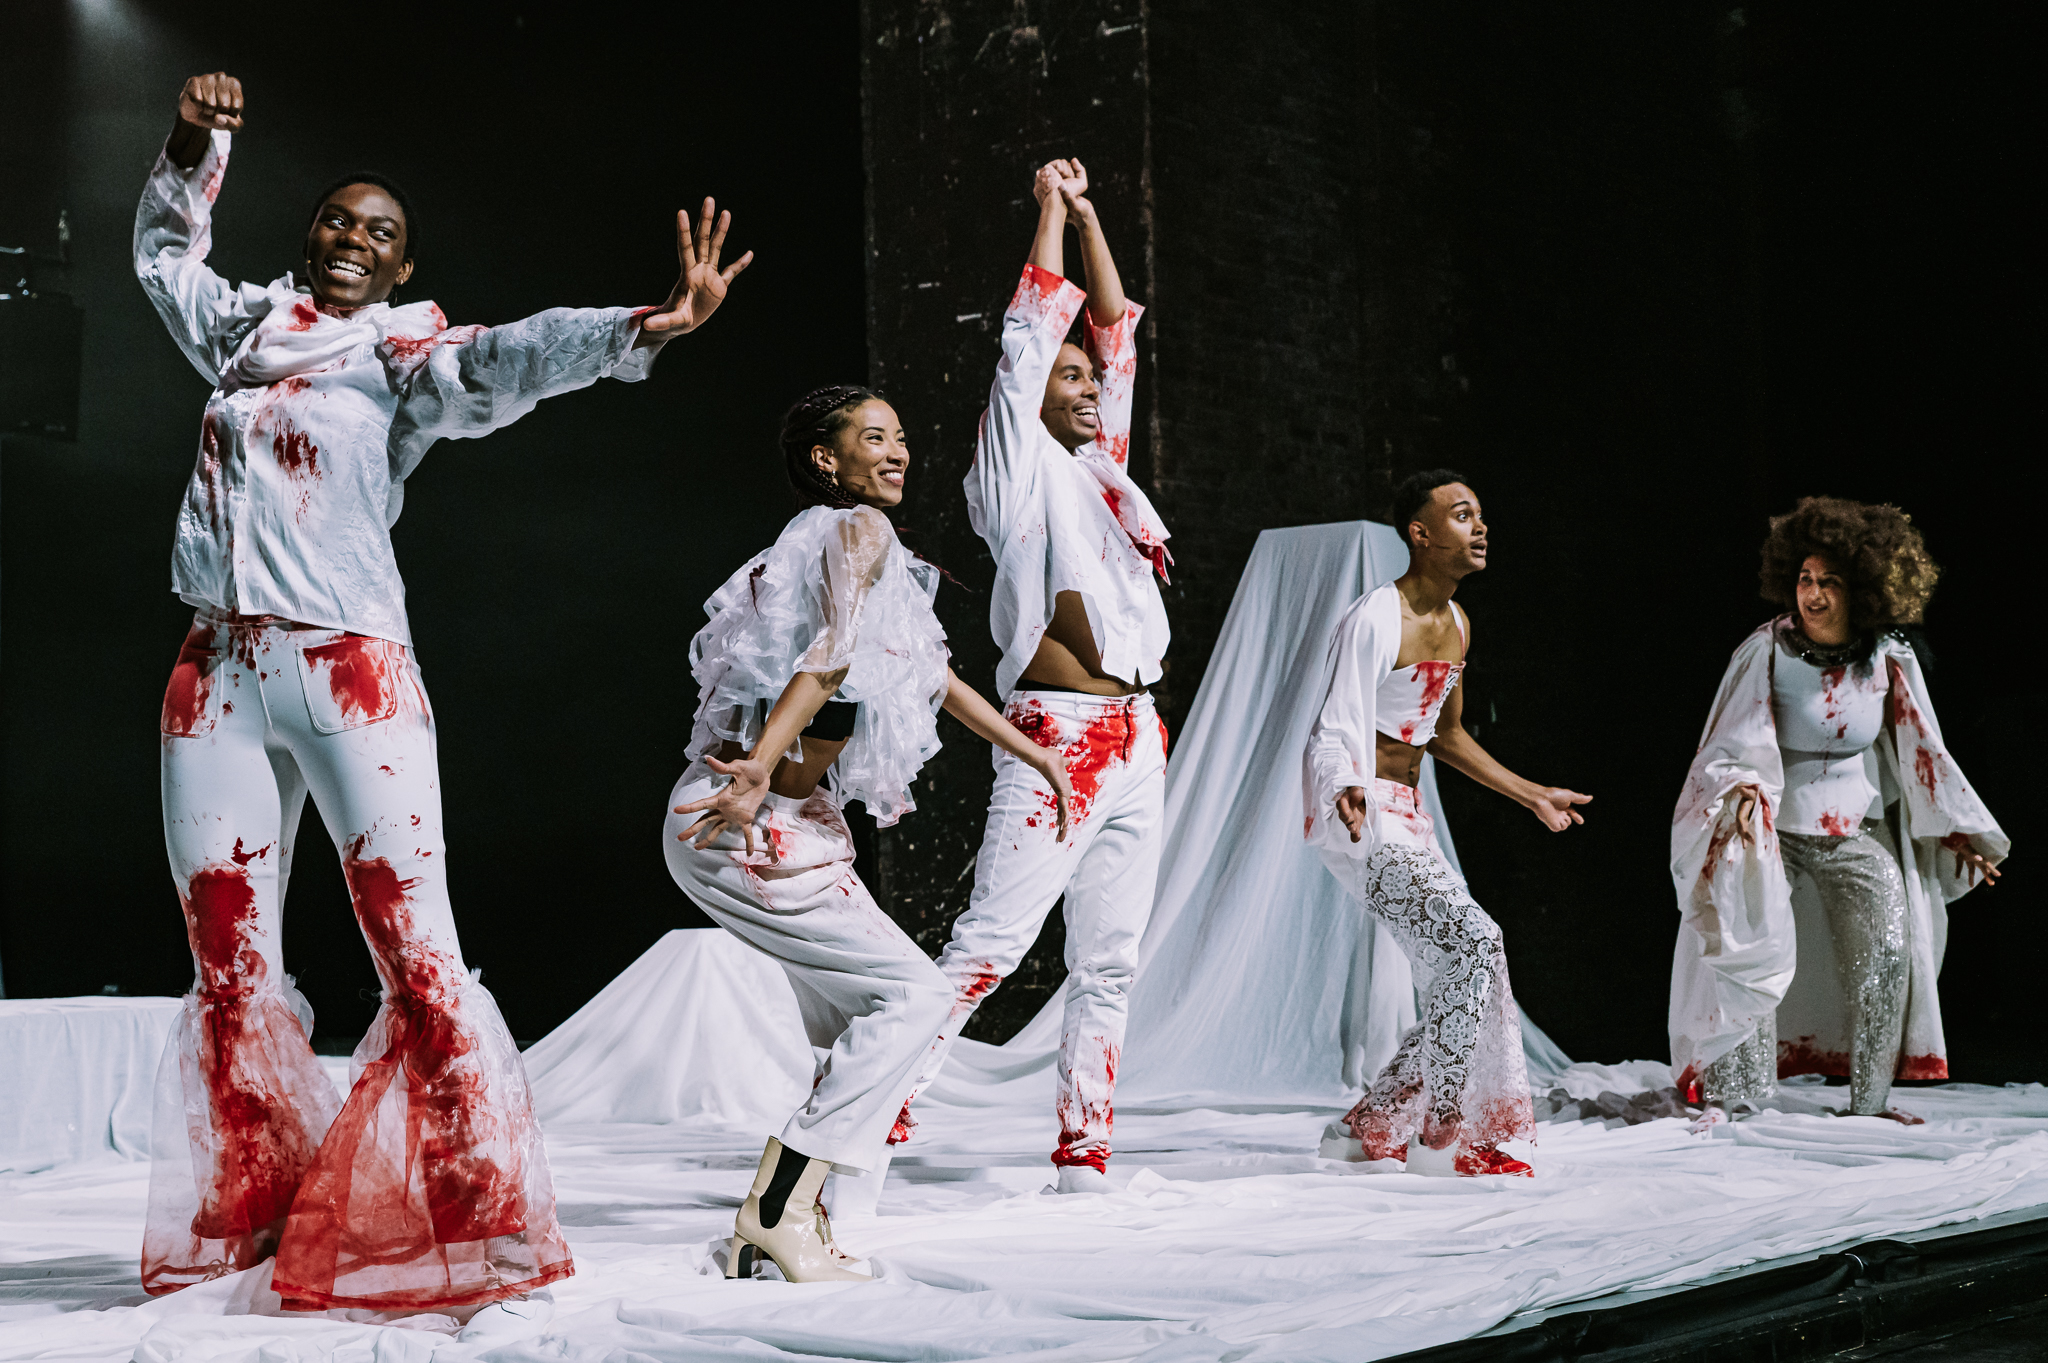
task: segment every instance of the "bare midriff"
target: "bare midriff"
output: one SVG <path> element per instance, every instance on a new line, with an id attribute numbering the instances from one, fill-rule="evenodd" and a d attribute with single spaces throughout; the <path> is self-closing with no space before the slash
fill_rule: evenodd
<path id="1" fill-rule="evenodd" d="M 814 792 L 824 775 L 843 750 L 846 741 L 830 741 L 813 738 L 801 738 L 800 745 L 804 760 L 800 762 L 784 758 L 774 767 L 768 787 L 773 794 L 787 798 L 806 799 Z M 718 760 L 729 763 L 746 756 L 746 750 L 736 742 L 728 740 L 722 744 L 717 754 Z"/>
<path id="2" fill-rule="evenodd" d="M 1426 750 L 1422 747 L 1408 744 L 1383 734 L 1375 733 L 1375 769 L 1377 777 L 1411 787 L 1415 787 L 1419 779 L 1420 763 Z"/>
<path id="3" fill-rule="evenodd" d="M 1148 689 L 1143 685 L 1124 681 L 1105 673 L 1081 595 L 1073 591 L 1062 591 L 1056 594 L 1054 614 L 1032 659 L 1015 685 L 1018 690 L 1047 689 L 1116 697 L 1140 694 Z"/>

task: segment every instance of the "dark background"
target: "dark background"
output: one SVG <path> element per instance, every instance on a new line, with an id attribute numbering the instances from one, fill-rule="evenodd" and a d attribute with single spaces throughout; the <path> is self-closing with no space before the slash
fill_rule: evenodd
<path id="1" fill-rule="evenodd" d="M 1132 295 L 1150 304 L 1134 465 L 1175 531 L 1174 652 L 1160 698 L 1177 733 L 1251 542 L 1262 527 L 1384 515 L 1391 478 L 1440 462 L 1468 472 L 1493 521 L 1494 566 L 1460 593 L 1476 622 L 1466 710 L 1483 742 L 1516 770 L 1595 793 L 1588 826 L 1561 837 L 1453 773 L 1442 785 L 1473 889 L 1505 927 L 1519 998 L 1575 1058 L 1662 1056 L 1674 902 L 1665 863 L 1671 804 L 1729 650 L 1767 613 L 1753 583 L 1764 518 L 1810 492 L 1900 503 L 1947 571 L 1927 623 L 1931 684 L 1949 744 L 2020 849 L 2004 884 L 1955 906 L 1942 997 L 1957 1079 L 2042 1078 L 2029 1003 L 2044 964 L 2032 862 L 2035 674 L 2022 665 L 2033 619 L 2022 458 L 2038 443 L 2041 355 L 2032 26 L 2016 10 L 1812 5 L 1095 3 L 881 0 L 762 15 L 418 6 L 363 59 L 360 16 L 39 1 L 9 6 L 0 53 L 9 138 L 0 150 L 0 243 L 48 247 L 59 206 L 75 226 L 71 290 L 87 310 L 85 403 L 77 445 L 8 436 L 0 466 L 0 663 L 5 685 L 5 984 L 12 995 L 181 991 L 190 967 L 161 848 L 153 739 L 161 689 L 188 614 L 165 589 L 169 531 L 204 394 L 133 281 L 127 246 L 134 201 L 184 75 L 223 67 L 245 78 L 251 110 L 219 208 L 215 267 L 251 279 L 283 273 L 319 186 L 362 165 L 399 176 L 421 213 L 417 284 L 457 321 L 501 321 L 551 304 L 654 302 L 673 279 L 672 209 L 715 191 L 760 259 L 707 331 L 674 344 L 647 385 L 599 384 L 481 442 L 444 443 L 411 482 L 396 541 L 439 719 L 457 917 L 519 1037 L 543 1035 L 669 927 L 704 925 L 667 877 L 654 842 L 696 700 L 684 660 L 707 593 L 786 518 L 771 436 L 782 407 L 805 387 L 872 374 L 899 401 L 921 462 L 901 522 L 964 583 L 939 602 L 965 677 L 990 687 L 986 553 L 965 533 L 957 489 L 995 345 L 976 312 L 999 312 L 1030 238 L 1029 170 L 1051 154 L 1085 156 Z M 863 869 L 901 922 L 934 950 L 961 904 L 989 770 L 981 749 L 948 721 L 925 810 L 864 850 Z M 294 874 L 285 950 L 330 1037 L 359 1034 L 375 987 L 332 855 L 308 822 Z M 1004 1036 L 1059 982 L 1056 922 L 1029 966 L 982 1010 L 981 1034 Z"/>

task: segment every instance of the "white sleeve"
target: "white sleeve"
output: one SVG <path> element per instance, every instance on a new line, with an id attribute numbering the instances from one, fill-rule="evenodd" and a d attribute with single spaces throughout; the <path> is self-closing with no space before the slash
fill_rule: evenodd
<path id="1" fill-rule="evenodd" d="M 881 511 L 864 506 L 839 514 L 837 527 L 826 536 L 821 547 L 821 578 L 817 595 L 820 623 L 811 645 L 795 667 L 798 672 L 828 673 L 850 665 L 858 643 L 864 611 L 870 590 L 879 579 L 889 550 L 895 543 L 892 525 Z"/>
<path id="2" fill-rule="evenodd" d="M 516 322 L 494 327 L 458 326 L 422 339 L 388 338 L 383 348 L 401 399 L 391 435 L 402 473 L 408 472 L 436 439 L 481 436 L 520 419 L 546 398 L 584 388 L 607 376 L 635 382 L 650 372 L 656 347 L 635 347 L 641 315 L 651 309 L 563 309 L 547 310 Z"/>
<path id="3" fill-rule="evenodd" d="M 1084 291 L 1062 277 L 1028 263 L 1004 315 L 1001 337 L 1002 352 L 987 408 L 981 420 L 975 460 L 965 480 L 972 529 L 993 545 L 1008 540 L 1010 520 L 1020 507 L 1032 504 L 1031 493 L 1038 476 L 1045 386 L 1064 339 L 1086 297 Z"/>
<path id="4" fill-rule="evenodd" d="M 1371 794 L 1376 758 L 1375 700 L 1378 687 L 1388 673 L 1399 649 L 1398 626 L 1392 639 L 1385 638 L 1386 624 L 1370 606 L 1374 593 L 1355 602 L 1340 621 L 1330 643 L 1324 671 L 1328 679 L 1323 706 L 1311 729 L 1304 759 L 1305 834 L 1314 839 L 1320 828 L 1323 842 L 1357 856 L 1369 856 L 1377 846 L 1376 819 L 1368 817 L 1368 835 L 1354 844 L 1333 811 L 1337 797 L 1348 788 L 1361 787 Z"/>
<path id="5" fill-rule="evenodd" d="M 217 386 L 227 361 L 250 330 L 274 305 L 268 290 L 252 284 L 231 285 L 206 265 L 211 246 L 211 208 L 221 188 L 230 152 L 231 134 L 214 130 L 206 150 L 192 171 L 181 170 L 161 152 L 147 180 L 136 214 L 133 235 L 134 266 L 138 278 L 178 346 L 202 376 Z"/>

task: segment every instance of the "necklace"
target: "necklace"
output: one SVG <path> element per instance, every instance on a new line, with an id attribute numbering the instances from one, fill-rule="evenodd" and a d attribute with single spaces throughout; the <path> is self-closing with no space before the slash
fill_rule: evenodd
<path id="1" fill-rule="evenodd" d="M 1840 645 L 1821 645 L 1809 638 L 1797 622 L 1789 624 L 1784 632 L 1788 646 L 1800 659 L 1817 668 L 1824 669 L 1839 667 L 1862 660 L 1869 655 L 1871 641 L 1868 637 L 1854 637 Z"/>

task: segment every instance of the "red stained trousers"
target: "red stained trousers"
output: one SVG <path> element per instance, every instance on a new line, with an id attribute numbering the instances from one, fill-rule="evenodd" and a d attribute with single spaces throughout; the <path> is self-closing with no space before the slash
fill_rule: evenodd
<path id="1" fill-rule="evenodd" d="M 1110 1156 L 1115 1078 L 1127 1022 L 1128 990 L 1137 966 L 1139 943 L 1152 911 L 1163 833 L 1166 733 L 1149 694 L 1115 700 L 1066 692 L 1019 691 L 1011 694 L 1004 713 L 1039 746 L 1061 750 L 1075 796 L 1068 837 L 1060 842 L 1052 789 L 1035 770 L 1001 749 L 993 750 L 996 776 L 968 907 L 957 920 L 937 964 L 954 988 L 954 1005 L 918 1076 L 912 1099 L 936 1079 L 952 1044 L 979 1003 L 1023 961 L 1054 904 L 1064 896 L 1067 974 L 1055 1102 L 1061 1130 L 1052 1163 L 1103 1168 Z"/>
<path id="2" fill-rule="evenodd" d="M 153 1295 L 248 1267 L 275 1253 L 274 1285 L 288 1308 L 416 1308 L 483 1303 L 529 1290 L 574 1271 L 555 1218 L 553 1194 L 519 1056 L 492 997 L 465 969 L 447 896 L 434 722 L 416 666 L 405 646 L 381 639 L 202 610 L 177 659 L 162 713 L 162 800 L 167 847 L 197 972 L 160 1070 L 142 1275 Z M 336 843 L 361 927 L 383 985 L 383 1004 L 354 1058 L 351 1094 L 340 1102 L 307 1043 L 310 1014 L 282 967 L 280 917 L 299 817 L 309 792 Z"/>

